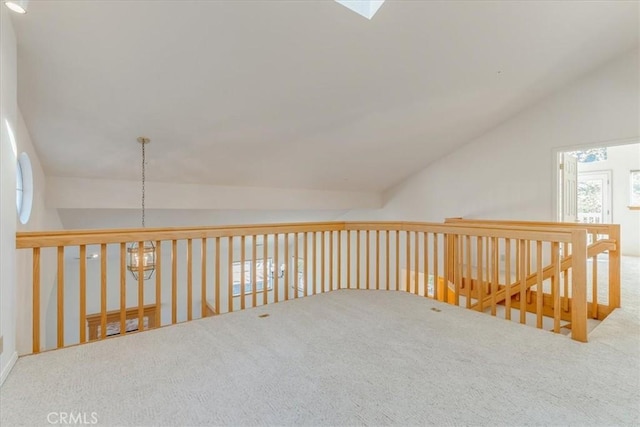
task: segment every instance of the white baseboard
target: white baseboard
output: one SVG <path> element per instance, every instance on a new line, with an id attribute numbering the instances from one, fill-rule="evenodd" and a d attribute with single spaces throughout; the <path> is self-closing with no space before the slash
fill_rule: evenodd
<path id="1" fill-rule="evenodd" d="M 9 362 L 5 368 L 0 375 L 0 386 L 3 384 L 6 379 L 16 363 L 18 359 L 18 355 L 17 352 L 14 352 Z"/>

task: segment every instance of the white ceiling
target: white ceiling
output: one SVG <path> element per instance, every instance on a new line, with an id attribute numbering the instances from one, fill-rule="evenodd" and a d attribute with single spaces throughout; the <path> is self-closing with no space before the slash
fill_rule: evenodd
<path id="1" fill-rule="evenodd" d="M 384 190 L 602 63 L 638 46 L 638 2 L 489 2 L 387 1 L 370 22 L 331 0 L 313 1 L 84 1 L 31 1 L 28 15 L 12 17 L 18 36 L 19 104 L 47 175 L 139 180 L 140 167 L 138 135 L 152 138 L 148 151 L 148 179 L 154 181 L 246 186 L 290 187 L 335 190 Z"/>

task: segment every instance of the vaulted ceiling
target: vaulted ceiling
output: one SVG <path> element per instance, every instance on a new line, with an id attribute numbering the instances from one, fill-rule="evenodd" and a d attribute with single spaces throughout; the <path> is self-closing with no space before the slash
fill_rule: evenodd
<path id="1" fill-rule="evenodd" d="M 333 1 L 53 1 L 30 2 L 28 15 L 12 17 L 18 38 L 18 102 L 47 174 L 54 176 L 137 180 L 139 176 L 139 146 L 135 139 L 142 134 L 153 139 L 148 151 L 148 180 L 163 182 L 340 190 L 381 191 L 504 121 L 522 109 L 592 69 L 638 46 L 638 2 L 564 2 L 387 1 L 370 22 Z"/>

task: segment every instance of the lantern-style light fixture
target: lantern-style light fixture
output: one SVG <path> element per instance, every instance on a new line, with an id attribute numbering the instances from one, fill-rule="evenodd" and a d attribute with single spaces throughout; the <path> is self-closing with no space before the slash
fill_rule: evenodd
<path id="1" fill-rule="evenodd" d="M 137 281 L 142 271 L 144 281 L 150 279 L 155 271 L 156 257 L 155 245 L 150 241 L 136 242 L 129 245 L 127 249 L 127 268 L 132 274 Z M 136 140 L 141 144 L 142 150 L 142 187 L 141 200 L 142 228 L 145 228 L 145 165 L 146 161 L 145 150 L 145 146 L 150 143 L 150 139 L 145 137 L 140 137 Z"/>

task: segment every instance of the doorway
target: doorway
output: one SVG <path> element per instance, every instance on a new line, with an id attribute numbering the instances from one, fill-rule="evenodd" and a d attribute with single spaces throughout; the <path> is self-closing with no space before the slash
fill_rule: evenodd
<path id="1" fill-rule="evenodd" d="M 598 223 L 608 223 L 619 224 L 624 237 L 621 241 L 621 255 L 640 256 L 640 187 L 637 183 L 640 169 L 640 143 L 638 137 L 627 140 L 621 140 L 596 147 L 575 148 L 556 151 L 554 156 L 555 166 L 555 185 L 556 194 L 554 207 L 557 220 L 565 222 Z"/>
<path id="2" fill-rule="evenodd" d="M 577 185 L 577 222 L 584 223 L 600 224 L 604 223 L 607 224 L 612 222 L 611 190 L 612 170 L 602 170 L 600 171 L 578 172 Z"/>

